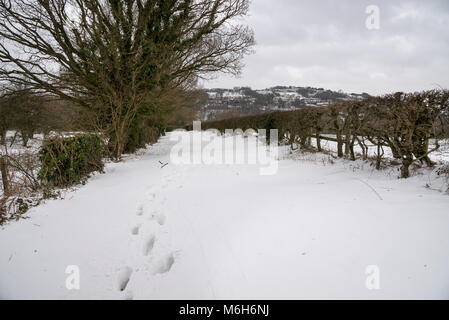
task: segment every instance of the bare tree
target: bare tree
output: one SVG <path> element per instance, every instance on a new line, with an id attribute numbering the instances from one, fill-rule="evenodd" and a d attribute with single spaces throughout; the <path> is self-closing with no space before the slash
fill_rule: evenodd
<path id="1" fill-rule="evenodd" d="M 139 115 L 147 115 L 153 112 L 155 102 L 167 90 L 186 87 L 200 77 L 206 77 L 216 72 L 239 73 L 243 56 L 249 53 L 254 43 L 253 33 L 249 28 L 236 22 L 236 18 L 246 15 L 248 11 L 248 0 L 0 0 L 0 81 L 4 80 L 40 91 L 50 92 L 64 99 L 72 100 L 89 110 L 98 127 L 107 134 L 113 156 L 120 157 L 124 150 L 131 128 Z"/>

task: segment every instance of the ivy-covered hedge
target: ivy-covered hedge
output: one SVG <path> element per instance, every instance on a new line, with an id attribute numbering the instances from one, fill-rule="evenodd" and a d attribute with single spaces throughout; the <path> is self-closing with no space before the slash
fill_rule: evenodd
<path id="1" fill-rule="evenodd" d="M 97 171 L 102 171 L 104 167 L 103 160 L 105 153 L 105 147 L 103 139 L 99 136 L 94 134 L 85 134 L 64 138 L 58 137 L 45 140 L 39 152 L 40 161 L 42 166 L 38 176 L 41 181 L 54 187 L 67 187 L 82 182 L 91 173 Z"/>

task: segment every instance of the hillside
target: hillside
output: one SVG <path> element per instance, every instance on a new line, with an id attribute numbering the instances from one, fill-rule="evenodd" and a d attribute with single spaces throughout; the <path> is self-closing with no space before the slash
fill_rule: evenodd
<path id="1" fill-rule="evenodd" d="M 334 91 L 321 88 L 286 86 L 278 86 L 261 90 L 254 90 L 248 87 L 237 87 L 233 89 L 205 89 L 208 99 L 201 109 L 201 120 L 213 120 L 226 117 L 242 115 L 250 115 L 282 110 L 287 111 L 294 110 L 306 107 L 321 106 L 326 105 L 340 101 L 362 99 L 370 95 L 366 93 L 346 93 L 339 91 Z"/>

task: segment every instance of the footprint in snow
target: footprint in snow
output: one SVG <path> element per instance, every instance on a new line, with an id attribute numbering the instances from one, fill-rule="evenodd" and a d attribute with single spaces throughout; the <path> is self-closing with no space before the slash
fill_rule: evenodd
<path id="1" fill-rule="evenodd" d="M 142 252 L 143 255 L 146 256 L 150 253 L 154 246 L 154 244 L 156 240 L 154 236 L 152 235 L 146 238 L 143 245 Z"/>
<path id="2" fill-rule="evenodd" d="M 153 212 L 150 218 L 150 220 L 154 220 L 157 221 L 158 224 L 162 226 L 164 225 L 166 220 L 166 216 L 162 213 Z"/>
<path id="3" fill-rule="evenodd" d="M 156 199 L 156 194 L 154 193 L 149 193 L 149 200 L 152 201 Z"/>
<path id="4" fill-rule="evenodd" d="M 128 267 L 125 267 L 121 269 L 118 275 L 117 284 L 117 289 L 120 291 L 124 291 L 126 288 L 129 282 L 133 271 L 132 268 Z"/>
<path id="5" fill-rule="evenodd" d="M 138 216 L 142 216 L 143 214 L 144 209 L 143 205 L 139 205 L 137 209 L 136 214 Z"/>
<path id="6" fill-rule="evenodd" d="M 135 226 L 131 229 L 131 234 L 134 235 L 138 235 L 139 233 L 139 231 L 141 226 L 140 224 Z"/>
<path id="7" fill-rule="evenodd" d="M 175 261 L 175 259 L 173 253 L 171 253 L 156 261 L 152 268 L 152 273 L 155 274 L 163 274 L 169 272 L 173 265 Z"/>

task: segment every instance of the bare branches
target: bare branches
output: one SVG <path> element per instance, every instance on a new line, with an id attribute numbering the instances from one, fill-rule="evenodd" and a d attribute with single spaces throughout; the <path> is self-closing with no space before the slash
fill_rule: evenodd
<path id="1" fill-rule="evenodd" d="M 236 23 L 235 19 L 246 15 L 248 10 L 248 0 L 128 0 L 124 1 L 106 0 L 0 0 L 0 80 L 24 85 L 36 91 L 49 92 L 89 108 L 99 122 L 98 127 L 104 129 L 111 138 L 115 155 L 120 156 L 131 124 L 137 114 L 147 113 L 151 108 L 147 102 L 155 96 L 154 91 L 159 92 L 188 86 L 197 79 L 219 72 L 238 74 L 242 67 L 242 57 L 250 52 L 254 42 L 253 32 L 247 27 Z"/>

